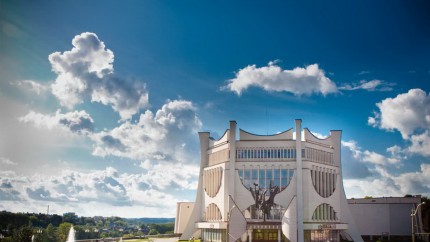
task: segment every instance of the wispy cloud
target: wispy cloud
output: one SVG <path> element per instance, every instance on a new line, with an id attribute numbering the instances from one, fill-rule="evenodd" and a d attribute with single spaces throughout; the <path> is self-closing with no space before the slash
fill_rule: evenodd
<path id="1" fill-rule="evenodd" d="M 31 80 L 20 80 L 22 81 L 10 82 L 11 86 L 12 85 L 27 89 L 28 90 L 32 91 L 39 95 L 43 94 L 48 91 L 50 90 L 50 86 L 47 84 L 42 84 L 38 82 Z"/>
<path id="2" fill-rule="evenodd" d="M 340 87 L 339 86 L 339 90 L 345 90 L 350 91 L 357 90 L 376 91 L 391 91 L 393 90 L 392 86 L 396 84 L 390 83 L 386 83 L 380 80 L 376 80 L 365 81 L 367 80 L 362 80 L 358 83 L 350 84 L 346 84 Z"/>
<path id="3" fill-rule="evenodd" d="M 0 157 L 0 164 L 12 166 L 16 166 L 17 164 L 17 163 L 12 161 L 9 159 L 4 157 Z"/>
<path id="4" fill-rule="evenodd" d="M 49 115 L 38 113 L 31 111 L 26 115 L 19 118 L 20 122 L 33 124 L 35 126 L 39 128 L 53 129 L 56 128 L 65 129 L 74 133 L 87 134 L 93 131 L 94 127 L 94 122 L 90 115 L 85 111 L 75 111 L 71 112 L 63 113 L 58 109 L 54 115 Z"/>

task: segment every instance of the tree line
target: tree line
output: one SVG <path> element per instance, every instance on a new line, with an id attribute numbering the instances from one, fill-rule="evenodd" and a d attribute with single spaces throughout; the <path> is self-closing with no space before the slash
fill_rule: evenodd
<path id="1" fill-rule="evenodd" d="M 173 233 L 174 225 L 174 219 L 168 218 L 151 218 L 129 219 L 117 217 L 104 217 L 100 216 L 90 217 L 80 217 L 73 213 L 66 213 L 62 215 L 53 214 L 51 215 L 39 213 L 15 213 L 4 211 L 0 211 L 0 241 L 5 242 L 11 241 L 18 242 L 22 241 L 29 242 L 32 237 L 35 242 L 47 242 L 66 241 L 70 229 L 73 224 L 75 231 L 76 239 L 91 239 L 111 237 L 138 237 L 146 235 L 168 234 Z"/>

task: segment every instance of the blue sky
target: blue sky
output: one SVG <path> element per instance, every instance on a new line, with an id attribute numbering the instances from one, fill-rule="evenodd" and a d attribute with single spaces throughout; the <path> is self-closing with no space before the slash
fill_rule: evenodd
<path id="1" fill-rule="evenodd" d="M 215 4 L 201 1 L 61 1 L 10 1 L 0 0 L 0 178 L 0 210 L 43 212 L 49 204 L 52 211 L 58 213 L 73 211 L 81 215 L 115 215 L 125 217 L 144 217 L 174 216 L 176 201 L 194 200 L 198 165 L 197 131 L 210 131 L 216 137 L 224 132 L 230 120 L 237 120 L 239 128 L 258 134 L 272 134 L 292 128 L 295 118 L 301 118 L 305 127 L 320 135 L 327 135 L 331 129 L 343 129 L 343 170 L 347 197 L 378 196 L 402 196 L 406 194 L 430 194 L 430 57 L 430 5 L 424 1 L 296 1 L 220 1 Z"/>

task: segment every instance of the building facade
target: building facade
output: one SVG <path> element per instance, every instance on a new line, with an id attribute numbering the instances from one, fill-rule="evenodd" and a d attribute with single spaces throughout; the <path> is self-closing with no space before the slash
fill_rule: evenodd
<path id="1" fill-rule="evenodd" d="M 403 197 L 362 198 L 348 199 L 348 203 L 352 214 L 356 223 L 358 231 L 366 241 L 386 240 L 393 241 L 406 241 L 411 239 L 413 229 L 415 233 L 423 233 L 421 210 L 417 210 L 416 216 L 410 216 L 413 212 L 421 202 L 421 196 L 417 196 Z M 413 221 L 413 228 L 412 225 L 412 219 Z"/>
<path id="2" fill-rule="evenodd" d="M 341 241 L 339 240 L 363 241 L 355 227 L 343 188 L 340 151 L 341 147 L 341 130 L 330 131 L 330 136 L 324 139 L 318 139 L 307 129 L 301 129 L 301 120 L 295 120 L 295 137 L 292 129 L 273 135 L 257 135 L 241 130 L 237 139 L 236 121 L 230 121 L 230 127 L 219 140 L 213 140 L 208 132 L 199 132 L 201 156 L 200 172 L 195 204 L 182 234 L 182 239 L 187 239 L 200 237 L 203 241 L 221 242 L 226 241 L 247 241 L 251 242 L 280 241 Z"/>

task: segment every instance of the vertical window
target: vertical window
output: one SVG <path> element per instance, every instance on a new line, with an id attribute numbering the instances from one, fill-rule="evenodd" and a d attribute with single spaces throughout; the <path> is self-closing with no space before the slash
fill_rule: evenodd
<path id="1" fill-rule="evenodd" d="M 266 184 L 267 188 L 270 188 L 270 183 L 273 187 L 274 186 L 273 175 L 272 168 L 270 167 L 266 169 Z"/>
<path id="2" fill-rule="evenodd" d="M 245 169 L 244 173 L 246 174 L 244 174 L 245 180 L 245 184 L 244 182 L 245 187 L 250 187 L 251 185 L 251 170 L 249 169 Z"/>
<path id="3" fill-rule="evenodd" d="M 276 169 L 276 167 L 273 171 L 273 181 L 274 179 L 273 185 L 276 186 L 280 187 L 280 169 Z"/>
<path id="4" fill-rule="evenodd" d="M 260 183 L 258 181 L 258 167 L 257 167 L 253 169 L 252 172 L 252 181 L 251 185 L 253 185 L 253 183 L 258 183 L 256 184 Z"/>
<path id="5" fill-rule="evenodd" d="M 260 188 L 266 188 L 266 181 L 265 183 L 266 179 L 264 166 L 263 168 L 262 166 L 259 170 L 259 184 Z"/>
<path id="6" fill-rule="evenodd" d="M 288 170 L 283 168 L 282 170 L 281 168 L 281 187 L 282 189 L 286 187 L 287 187 L 288 183 Z"/>

